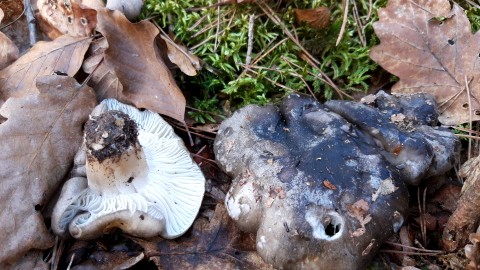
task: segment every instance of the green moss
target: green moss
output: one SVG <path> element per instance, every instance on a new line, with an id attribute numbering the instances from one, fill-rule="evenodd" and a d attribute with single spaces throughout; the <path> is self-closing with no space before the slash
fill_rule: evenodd
<path id="1" fill-rule="evenodd" d="M 257 4 L 229 5 L 192 10 L 192 8 L 205 7 L 215 4 L 218 0 L 146 0 L 143 17 L 154 16 L 160 26 L 171 31 L 179 41 L 183 43 L 204 61 L 204 69 L 195 77 L 178 74 L 177 79 L 181 88 L 187 92 L 187 98 L 194 107 L 203 111 L 218 113 L 229 113 L 221 110 L 226 102 L 233 110 L 247 104 L 264 104 L 282 97 L 290 92 L 313 93 L 320 100 L 338 97 L 336 90 L 322 80 L 320 71 L 329 76 L 338 88 L 347 94 L 366 91 L 371 84 L 371 76 L 380 69 L 368 56 L 370 48 L 379 42 L 371 25 L 378 20 L 377 10 L 386 5 L 387 0 L 375 0 L 371 8 L 368 0 L 355 1 L 359 20 L 354 19 L 353 5 L 350 5 L 346 29 L 339 46 L 334 46 L 342 25 L 343 9 L 341 1 L 331 0 L 296 0 L 285 2 L 277 1 L 267 2 L 290 32 L 296 35 L 304 48 L 320 61 L 319 65 L 313 66 L 301 58 L 302 51 L 293 41 L 288 38 L 283 29 L 268 17 Z M 307 25 L 296 22 L 294 8 L 313 9 L 321 6 L 328 7 L 331 11 L 331 25 L 325 30 L 315 30 Z M 249 69 L 245 68 L 248 41 L 249 19 L 252 14 L 256 15 L 254 23 L 254 36 L 251 56 L 253 61 Z M 468 17 L 473 21 L 472 28 L 476 31 L 480 24 L 480 12 L 473 7 L 465 6 Z M 189 113 L 199 122 L 213 119 L 204 112 L 197 111 Z M 361 22 L 361 26 L 357 26 L 357 21 Z"/>

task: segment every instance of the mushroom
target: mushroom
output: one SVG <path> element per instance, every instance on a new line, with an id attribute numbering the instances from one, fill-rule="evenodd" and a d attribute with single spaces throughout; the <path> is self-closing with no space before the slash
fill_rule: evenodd
<path id="1" fill-rule="evenodd" d="M 128 234 L 140 237 L 151 237 L 159 235 L 168 239 L 180 236 L 192 225 L 203 199 L 205 180 L 198 166 L 194 163 L 182 141 L 168 124 L 157 114 L 147 110 L 141 111 L 131 106 L 123 104 L 113 99 L 107 99 L 95 108 L 85 126 L 85 134 L 84 145 L 75 158 L 74 177 L 66 182 L 52 214 L 52 228 L 55 233 L 65 237 L 69 235 L 79 239 L 93 239 L 114 228 L 119 228 Z"/>
<path id="2" fill-rule="evenodd" d="M 376 96 L 375 107 L 348 101 L 331 101 L 321 104 L 308 97 L 290 95 L 278 106 L 271 105 L 263 106 L 249 105 L 237 111 L 220 125 L 214 145 L 216 159 L 222 169 L 233 177 L 232 185 L 225 198 L 225 204 L 230 216 L 242 230 L 256 233 L 257 251 L 264 260 L 277 268 L 298 269 L 364 269 L 381 244 L 402 226 L 408 210 L 408 197 L 407 184 L 418 184 L 422 178 L 443 173 L 453 167 L 455 152 L 458 142 L 454 134 L 446 129 L 432 126 L 436 123 L 435 103 L 431 97 L 425 95 L 397 98 L 381 92 Z"/>
<path id="3" fill-rule="evenodd" d="M 118 10 L 122 12 L 129 20 L 132 20 L 139 16 L 144 2 L 143 0 L 108 0 L 105 7 L 111 10 Z"/>

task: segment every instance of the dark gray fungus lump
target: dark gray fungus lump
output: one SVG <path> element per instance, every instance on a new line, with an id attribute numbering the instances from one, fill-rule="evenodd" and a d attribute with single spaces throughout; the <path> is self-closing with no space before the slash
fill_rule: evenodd
<path id="1" fill-rule="evenodd" d="M 257 250 L 264 260 L 277 268 L 292 269 L 363 269 L 375 254 L 381 244 L 401 227 L 407 214 L 408 204 L 407 184 L 415 185 L 425 178 L 444 173 L 452 168 L 458 144 L 456 137 L 448 130 L 437 126 L 437 113 L 433 97 L 424 94 L 396 97 L 380 92 L 371 105 L 347 101 L 331 101 L 321 104 L 310 98 L 291 94 L 278 106 L 271 105 L 263 106 L 250 105 L 239 110 L 221 124 L 214 146 L 217 161 L 223 170 L 234 178 L 225 202 L 229 214 L 243 231 L 256 233 Z"/>

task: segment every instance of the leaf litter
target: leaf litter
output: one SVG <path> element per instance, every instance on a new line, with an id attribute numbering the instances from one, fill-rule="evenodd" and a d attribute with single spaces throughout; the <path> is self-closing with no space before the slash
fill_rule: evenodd
<path id="1" fill-rule="evenodd" d="M 53 246 L 53 237 L 47 228 L 43 220 L 42 211 L 59 185 L 70 169 L 72 159 L 82 142 L 82 127 L 94 105 L 93 92 L 89 87 L 79 85 L 74 79 L 63 76 L 52 75 L 37 78 L 37 95 L 33 91 L 29 94 L 18 97 L 11 97 L 1 106 L 0 113 L 7 120 L 0 125 L 0 137 L 2 141 L 0 148 L 0 181 L 2 188 L 0 192 L 3 209 L 0 213 L 0 229 L 2 233 L 0 237 L 3 247 L 0 251 L 0 262 L 13 262 L 31 249 L 45 249 Z"/>
<path id="2" fill-rule="evenodd" d="M 99 10 L 97 30 L 107 39 L 108 47 L 104 52 L 104 57 L 100 64 L 101 73 L 96 75 L 92 78 L 94 86 L 100 84 L 107 88 L 101 89 L 102 98 L 115 97 L 124 102 L 129 102 L 140 108 L 145 108 L 166 115 L 183 122 L 186 102 L 172 75 L 161 58 L 160 53 L 155 45 L 155 37 L 159 34 L 159 30 L 150 22 L 145 21 L 135 24 L 131 23 L 124 15 L 117 11 Z M 95 73 L 94 69 L 90 71 Z"/>
<path id="3" fill-rule="evenodd" d="M 56 98 L 55 105 L 59 105 L 62 95 L 74 91 L 58 94 L 57 86 L 67 81 L 74 82 L 71 78 L 56 76 L 47 83 L 43 83 L 47 75 L 57 72 L 66 74 L 71 77 L 77 75 L 82 61 L 85 72 L 92 73 L 91 83 L 99 99 L 114 97 L 137 106 L 150 109 L 183 121 L 185 100 L 168 70 L 155 43 L 159 31 L 150 23 L 145 21 L 138 24 L 133 24 L 124 20 L 121 15 L 97 7 L 98 17 L 97 29 L 105 38 L 91 42 L 90 38 L 79 40 L 86 43 L 78 47 L 71 47 L 74 39 L 63 35 L 52 41 L 38 44 L 28 53 L 0 72 L 0 105 L 5 102 L 0 110 L 0 138 L 4 140 L 3 130 L 7 123 L 31 122 L 14 113 L 19 110 L 16 102 L 31 102 L 49 109 L 53 106 L 41 98 Z M 389 71 L 401 78 L 393 88 L 393 92 L 402 93 L 423 91 L 433 93 L 441 104 L 442 124 L 455 124 L 477 119 L 478 102 L 475 95 L 478 91 L 478 59 L 471 52 L 479 49 L 478 34 L 472 35 L 468 21 L 459 7 L 454 4 L 451 8 L 447 1 L 423 2 L 396 0 L 380 11 L 380 22 L 375 23 L 375 29 L 382 43 L 371 51 L 372 58 Z M 155 241 L 138 240 L 145 250 L 145 255 L 158 266 L 165 268 L 182 266 L 186 269 L 211 269 L 212 265 L 221 268 L 244 268 L 269 269 L 255 252 L 255 236 L 239 231 L 228 217 L 223 205 L 217 204 L 210 218 L 199 217 L 190 232 L 174 242 L 161 239 Z M 52 245 L 52 239 L 44 224 L 40 211 L 30 205 L 20 209 L 22 220 L 37 230 L 36 239 L 27 236 L 17 244 L 15 253 L 8 254 L 10 260 L 32 249 L 42 249 Z M 63 163 L 55 162 L 58 166 L 52 181 L 32 181 L 36 189 L 21 198 L 42 209 L 74 157 L 62 158 Z M 88 115 L 89 110 L 79 105 L 73 109 L 67 109 L 58 117 L 46 116 L 41 113 L 30 117 L 60 120 L 68 115 L 76 119 L 72 130 L 76 130 L 67 141 L 58 141 L 59 146 L 75 141 L 81 132 L 80 118 Z M 184 58 L 176 62 L 183 72 L 193 74 L 199 67 L 199 59 L 191 57 L 185 47 L 178 45 L 170 48 L 168 53 Z M 362 227 L 353 233 L 361 233 L 369 221 L 368 206 L 359 201 L 351 206 L 351 214 L 357 218 Z M 308 16 L 296 19 L 312 25 L 327 23 L 323 18 L 319 23 Z M 18 134 L 27 133 L 26 137 L 36 135 L 28 131 L 34 128 L 18 124 Z M 158 88 L 158 70 L 167 73 L 165 81 Z M 91 92 L 82 102 L 94 105 L 95 99 Z M 38 265 L 39 252 L 32 252 L 32 265 Z M 373 196 L 378 196 L 393 190 L 387 188 L 378 190 Z M 162 97 L 163 107 L 151 99 L 157 95 Z M 76 84 L 77 92 L 85 93 L 90 91 Z M 0 195 L 0 199 L 9 201 L 12 194 Z M 90 58 L 84 61 L 84 54 L 90 46 Z M 32 235 L 34 230 L 23 230 L 23 224 L 21 234 Z M 2 171 L 11 174 L 17 167 L 10 167 Z M 3 150 L 4 154 L 25 149 L 20 146 L 19 150 Z M 80 18 L 85 15 L 81 11 L 73 17 Z M 300 16 L 316 11 L 300 11 Z M 44 192 L 37 201 L 38 194 L 42 189 Z M 67 48 L 59 57 L 57 52 Z M 69 29 L 66 33 L 71 34 L 76 32 Z M 35 89 L 37 79 L 40 90 Z M 47 88 L 56 90 L 46 93 Z M 440 79 L 433 82 L 434 75 Z M 4 244 L 12 239 L 3 239 Z M 60 151 L 63 156 L 71 155 Z M 20 184 L 17 189 L 22 189 L 24 185 Z M 57 50 L 50 50 L 51 45 Z M 26 186 L 33 186 L 31 181 Z"/>
<path id="4" fill-rule="evenodd" d="M 447 0 L 429 1 L 390 0 L 386 7 L 379 10 L 379 21 L 374 23 L 374 30 L 380 41 L 380 45 L 373 47 L 370 54 L 371 58 L 389 72 L 401 78 L 392 88 L 392 92 L 401 94 L 423 92 L 432 94 L 439 105 L 440 114 L 439 121 L 445 125 L 455 125 L 473 121 L 480 120 L 480 33 L 472 34 L 471 26 L 465 13 L 460 6 Z"/>

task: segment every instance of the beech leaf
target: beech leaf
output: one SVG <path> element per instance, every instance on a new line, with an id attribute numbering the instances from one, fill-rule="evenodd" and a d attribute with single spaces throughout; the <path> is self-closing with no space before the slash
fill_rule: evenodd
<path id="1" fill-rule="evenodd" d="M 0 175 L 0 199 L 2 203 L 2 211 L 0 211 L 0 241 L 2 245 L 0 252 L 0 263 L 14 261 L 31 249 L 45 249 L 53 245 L 53 238 L 46 227 L 42 217 L 41 211 L 70 169 L 74 156 L 82 142 L 82 126 L 87 119 L 96 102 L 93 91 L 87 86 L 81 87 L 73 78 L 62 76 L 52 75 L 38 78 L 37 82 L 38 94 L 32 94 L 8 99 L 0 109 L 0 115 L 8 120 L 0 124 Z"/>
<path id="2" fill-rule="evenodd" d="M 0 69 L 2 69 L 7 66 L 19 57 L 19 50 L 15 45 L 5 34 L 0 32 Z M 3 10 L 1 8 L 0 10 L 0 22 L 1 22 L 4 16 Z"/>
<path id="3" fill-rule="evenodd" d="M 52 39 L 54 39 L 64 34 L 76 37 L 87 37 L 93 32 L 96 26 L 96 10 L 83 6 L 75 1 L 53 0 L 38 0 L 37 2 L 38 12 L 37 17 L 39 20 L 41 29 Z"/>
<path id="4" fill-rule="evenodd" d="M 447 0 L 430 1 L 422 0 L 390 0 L 385 8 L 379 10 L 379 21 L 373 24 L 374 29 L 381 42 L 378 46 L 373 47 L 370 54 L 371 58 L 388 71 L 401 79 L 392 88 L 392 93 L 409 93 L 424 92 L 432 94 L 438 103 L 440 115 L 439 119 L 442 124 L 453 125 L 464 123 L 470 120 L 480 120 L 480 33 L 472 34 L 470 23 L 464 12 L 460 6 Z"/>
<path id="5" fill-rule="evenodd" d="M 104 59 L 100 65 L 106 65 L 98 68 L 101 75 L 109 77 L 96 76 L 98 80 L 93 83 L 103 82 L 102 86 L 109 86 L 109 89 L 99 89 L 95 85 L 95 90 L 105 93 L 101 98 L 114 97 L 123 102 L 134 104 L 137 108 L 145 108 L 174 118 L 183 122 L 186 101 L 181 91 L 177 85 L 172 75 L 163 61 L 155 44 L 155 37 L 159 34 L 159 30 L 151 23 L 146 20 L 136 24 L 131 23 L 120 11 L 98 10 L 98 31 L 102 33 L 108 42 L 108 48 L 104 53 Z"/>
<path id="6" fill-rule="evenodd" d="M 200 60 L 197 56 L 188 51 L 187 47 L 176 43 L 166 35 L 161 35 L 161 39 L 165 42 L 167 49 L 167 55 L 170 61 L 178 66 L 182 72 L 189 76 L 193 76 L 197 75 L 197 70 L 201 70 Z"/>
<path id="7" fill-rule="evenodd" d="M 10 97 L 16 97 L 27 94 L 36 93 L 37 91 L 35 86 L 36 80 L 39 76 L 48 75 L 58 72 L 71 76 L 75 75 L 81 66 L 85 54 L 91 42 L 91 38 L 76 38 L 68 36 L 63 36 L 49 42 L 38 42 L 26 53 L 9 66 L 0 71 L 0 105 Z"/>

